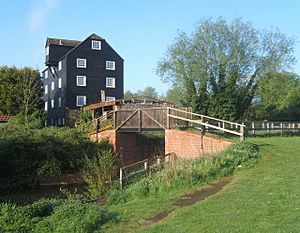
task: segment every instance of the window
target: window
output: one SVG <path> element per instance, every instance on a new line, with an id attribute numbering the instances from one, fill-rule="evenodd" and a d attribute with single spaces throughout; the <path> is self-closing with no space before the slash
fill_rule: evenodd
<path id="1" fill-rule="evenodd" d="M 51 108 L 54 108 L 54 99 L 52 99 L 51 102 Z"/>
<path id="2" fill-rule="evenodd" d="M 86 76 L 77 76 L 77 82 L 76 80 L 77 86 L 86 86 Z"/>
<path id="3" fill-rule="evenodd" d="M 92 49 L 97 50 L 101 50 L 101 41 L 98 41 L 92 40 Z"/>
<path id="4" fill-rule="evenodd" d="M 58 81 L 58 88 L 62 88 L 62 78 L 59 78 Z"/>
<path id="5" fill-rule="evenodd" d="M 111 101 L 115 100 L 115 97 L 107 96 L 106 99 L 106 101 Z"/>
<path id="6" fill-rule="evenodd" d="M 53 91 L 55 88 L 55 83 L 53 82 L 51 82 L 51 90 Z"/>
<path id="7" fill-rule="evenodd" d="M 113 77 L 107 77 L 106 80 L 106 87 L 109 88 L 115 88 L 115 78 Z"/>
<path id="8" fill-rule="evenodd" d="M 60 108 L 62 105 L 62 98 L 60 96 L 58 99 L 58 107 Z"/>
<path id="9" fill-rule="evenodd" d="M 48 94 L 48 85 L 45 85 L 45 94 Z"/>
<path id="10" fill-rule="evenodd" d="M 45 79 L 49 78 L 48 77 L 48 70 L 46 70 L 44 74 Z"/>
<path id="11" fill-rule="evenodd" d="M 65 125 L 65 118 L 62 118 L 62 125 Z"/>
<path id="12" fill-rule="evenodd" d="M 44 110 L 47 111 L 48 111 L 48 102 L 47 101 L 43 104 L 46 104 L 44 106 Z"/>
<path id="13" fill-rule="evenodd" d="M 86 68 L 86 59 L 77 58 L 77 68 Z"/>
<path id="14" fill-rule="evenodd" d="M 106 69 L 109 70 L 115 70 L 115 62 L 113 61 L 106 61 Z"/>
<path id="15" fill-rule="evenodd" d="M 49 55 L 49 46 L 48 46 L 45 48 L 45 52 L 46 56 Z"/>
<path id="16" fill-rule="evenodd" d="M 86 96 L 77 96 L 76 102 L 76 106 L 82 106 L 86 105 Z"/>
<path id="17" fill-rule="evenodd" d="M 58 70 L 61 70 L 62 68 L 62 61 L 59 61 L 58 66 Z"/>
<path id="18" fill-rule="evenodd" d="M 61 118 L 58 118 L 58 124 L 60 127 L 61 123 Z"/>

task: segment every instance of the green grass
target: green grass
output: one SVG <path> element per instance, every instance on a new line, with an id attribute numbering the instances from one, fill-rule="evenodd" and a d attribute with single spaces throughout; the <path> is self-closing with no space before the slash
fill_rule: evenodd
<path id="1" fill-rule="evenodd" d="M 181 208 L 173 206 L 174 201 L 185 192 L 193 191 L 183 189 L 174 191 L 143 199 L 131 201 L 124 204 L 113 205 L 108 208 L 112 211 L 118 211 L 121 215 L 121 221 L 117 224 L 113 224 L 106 227 L 105 231 L 110 232 L 299 232 L 300 226 L 300 178 L 299 174 L 300 168 L 300 137 L 273 137 L 269 138 L 253 138 L 248 140 L 259 146 L 262 157 L 257 165 L 250 169 L 244 169 L 236 173 L 233 177 L 233 181 L 220 192 L 206 199 L 191 206 Z M 144 219 L 164 210 L 173 210 L 173 212 L 166 218 L 154 224 Z"/>

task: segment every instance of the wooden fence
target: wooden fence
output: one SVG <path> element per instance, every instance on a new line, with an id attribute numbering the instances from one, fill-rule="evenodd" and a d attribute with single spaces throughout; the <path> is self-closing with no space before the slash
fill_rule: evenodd
<path id="1" fill-rule="evenodd" d="M 247 134 L 257 135 L 262 134 L 264 134 L 269 133 L 267 134 L 276 133 L 282 133 L 289 132 L 296 133 L 300 133 L 300 122 L 289 122 L 269 121 L 263 121 L 261 122 L 247 122 L 246 124 Z"/>
<path id="2" fill-rule="evenodd" d="M 120 188 L 124 187 L 124 185 L 128 184 L 133 177 L 138 175 L 142 175 L 146 173 L 150 172 L 156 169 L 158 169 L 162 166 L 167 162 L 172 161 L 176 159 L 176 155 L 174 154 L 168 154 L 170 155 L 165 155 L 157 157 L 146 159 L 133 164 L 128 165 L 120 168 L 119 171 L 119 178 Z"/>

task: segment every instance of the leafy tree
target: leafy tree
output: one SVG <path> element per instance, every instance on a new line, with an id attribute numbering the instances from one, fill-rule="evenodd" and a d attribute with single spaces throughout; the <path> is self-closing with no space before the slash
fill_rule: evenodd
<path id="1" fill-rule="evenodd" d="M 135 93 L 133 93 L 129 90 L 125 92 L 124 97 L 124 98 L 139 97 L 143 96 L 153 98 L 158 98 L 158 94 L 155 88 L 150 86 L 148 86 L 143 89 L 144 90 L 139 90 Z"/>
<path id="2" fill-rule="evenodd" d="M 204 19 L 199 22 L 194 31 L 190 36 L 183 32 L 179 32 L 174 43 L 169 46 L 166 55 L 158 64 L 157 72 L 165 83 L 170 83 L 177 90 L 180 97 L 180 102 L 187 106 L 192 106 L 194 111 L 212 116 L 234 120 L 244 118 L 247 114 L 255 93 L 257 86 L 257 81 L 268 72 L 273 71 L 282 71 L 290 67 L 295 61 L 293 54 L 295 40 L 284 35 L 276 29 L 268 31 L 255 29 L 250 22 L 244 22 L 239 18 L 234 20 L 230 23 L 226 22 L 222 17 L 216 20 L 208 19 Z"/>
<path id="3" fill-rule="evenodd" d="M 256 101 L 254 102 L 253 113 L 252 111 L 253 116 L 252 117 L 260 120 L 264 119 L 271 120 L 295 120 L 300 118 L 300 83 L 299 76 L 294 73 L 285 72 L 279 73 L 275 72 L 271 72 L 260 78 L 258 85 L 256 97 Z"/>
<path id="4" fill-rule="evenodd" d="M 19 69 L 15 67 L 7 67 L 5 66 L 0 68 L 0 112 L 7 114 L 15 115 L 21 113 L 26 117 L 41 107 L 42 85 L 42 80 L 41 82 L 39 71 L 27 67 Z"/>
<path id="5" fill-rule="evenodd" d="M 134 93 L 133 93 L 129 90 L 128 90 L 124 93 L 124 97 L 125 99 L 128 98 L 134 97 Z"/>

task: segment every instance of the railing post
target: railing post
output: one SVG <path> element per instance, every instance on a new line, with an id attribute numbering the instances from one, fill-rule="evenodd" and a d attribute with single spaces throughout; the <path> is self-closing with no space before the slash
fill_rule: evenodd
<path id="1" fill-rule="evenodd" d="M 281 130 L 281 134 L 283 134 L 283 123 L 281 121 L 280 126 Z"/>
<path id="2" fill-rule="evenodd" d="M 245 140 L 245 125 L 243 122 L 242 125 L 240 127 L 240 134 L 241 132 L 240 140 L 243 141 Z"/>
<path id="3" fill-rule="evenodd" d="M 148 161 L 145 161 L 144 164 L 144 170 L 147 171 L 148 169 Z"/>
<path id="4" fill-rule="evenodd" d="M 96 141 L 98 144 L 99 140 L 99 135 L 98 137 L 99 130 L 99 126 L 100 122 L 99 124 L 99 119 L 97 119 L 96 124 Z"/>
<path id="5" fill-rule="evenodd" d="M 170 108 L 168 106 L 167 108 L 167 129 L 170 129 L 170 117 L 169 116 L 170 112 Z"/>
<path id="6" fill-rule="evenodd" d="M 123 170 L 124 169 L 120 168 L 119 177 L 120 187 L 122 190 L 123 186 Z"/>

